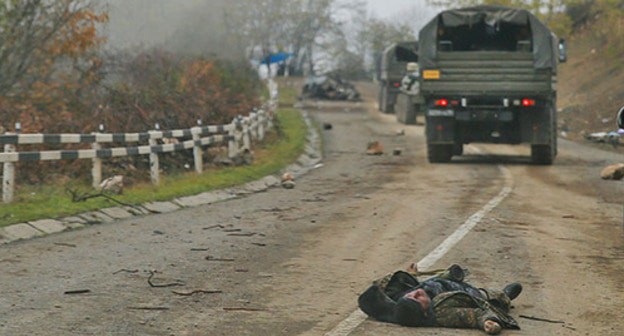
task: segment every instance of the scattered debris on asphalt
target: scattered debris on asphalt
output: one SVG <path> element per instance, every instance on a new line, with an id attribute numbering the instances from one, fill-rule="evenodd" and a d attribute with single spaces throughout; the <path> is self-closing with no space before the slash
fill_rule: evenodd
<path id="1" fill-rule="evenodd" d="M 90 289 L 80 289 L 78 290 L 72 290 L 66 291 L 63 293 L 67 295 L 82 294 L 89 293 L 91 292 Z"/>
<path id="2" fill-rule="evenodd" d="M 612 146 L 617 146 L 621 144 L 622 140 L 622 134 L 624 134 L 624 130 L 621 129 L 617 131 L 601 132 L 597 132 L 588 134 L 585 135 L 585 139 L 592 142 L 599 143 L 606 143 L 614 145 Z"/>
<path id="3" fill-rule="evenodd" d="M 232 258 L 218 258 L 210 255 L 205 257 L 205 260 L 212 261 L 230 262 L 234 262 L 236 260 Z"/>
<path id="4" fill-rule="evenodd" d="M 127 309 L 136 310 L 148 310 L 161 311 L 168 310 L 171 308 L 167 307 L 157 306 L 153 307 L 145 306 L 139 306 L 135 307 L 127 307 Z"/>
<path id="5" fill-rule="evenodd" d="M 371 155 L 382 155 L 383 153 L 383 145 L 378 141 L 372 141 L 367 144 L 367 149 L 366 154 Z"/>
<path id="6" fill-rule="evenodd" d="M 301 97 L 305 99 L 314 99 L 337 100 L 360 101 L 360 94 L 352 83 L 342 79 L 338 75 L 331 75 L 317 76 L 311 76 L 306 79 L 303 87 Z"/>
<path id="7" fill-rule="evenodd" d="M 401 136 L 405 135 L 405 130 L 403 129 L 399 129 L 401 130 L 397 130 L 396 133 L 397 136 Z"/>
<path id="8" fill-rule="evenodd" d="M 326 130 L 331 130 L 333 127 L 331 123 L 323 123 L 323 129 Z"/>
<path id="9" fill-rule="evenodd" d="M 609 165 L 602 170 L 600 174 L 602 179 L 609 180 L 621 180 L 624 176 L 624 165 L 623 163 L 619 163 L 617 164 Z"/>
<path id="10" fill-rule="evenodd" d="M 152 287 L 159 288 L 166 287 L 183 286 L 185 285 L 182 281 L 177 281 L 169 283 L 157 284 L 153 282 L 152 283 L 152 279 L 157 272 L 158 271 L 149 271 L 150 274 L 147 280 L 148 284 Z"/>
<path id="11" fill-rule="evenodd" d="M 267 309 L 261 308 L 256 308 L 238 307 L 223 307 L 223 310 L 226 311 L 248 311 L 252 312 L 257 311 L 267 311 Z"/>
<path id="12" fill-rule="evenodd" d="M 294 178 L 293 174 L 289 172 L 286 172 L 282 175 L 281 180 L 281 184 L 283 188 L 288 189 L 293 189 L 295 186 Z"/>
<path id="13" fill-rule="evenodd" d="M 394 148 L 392 154 L 395 156 L 400 156 L 402 153 L 402 149 L 400 148 Z"/>
<path id="14" fill-rule="evenodd" d="M 140 271 L 137 269 L 132 269 L 134 270 L 126 269 L 121 269 L 112 273 L 113 275 L 124 272 L 127 273 L 137 273 Z"/>
<path id="15" fill-rule="evenodd" d="M 218 294 L 223 292 L 220 290 L 194 290 L 192 291 L 183 292 L 181 291 L 172 291 L 172 293 L 177 295 L 184 296 L 191 296 L 195 294 Z"/>

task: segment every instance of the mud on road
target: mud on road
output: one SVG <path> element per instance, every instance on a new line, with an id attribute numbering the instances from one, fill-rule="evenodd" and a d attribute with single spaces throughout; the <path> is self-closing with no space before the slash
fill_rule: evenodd
<path id="1" fill-rule="evenodd" d="M 463 156 L 448 164 L 427 164 L 422 125 L 406 126 L 375 110 L 374 87 L 363 85 L 363 103 L 307 101 L 303 106 L 318 123 L 331 123 L 332 129 L 320 129 L 324 144 L 323 166 L 297 179 L 295 189 L 276 188 L 216 204 L 104 224 L 0 247 L 0 335 L 325 335 L 357 309 L 357 297 L 373 279 L 422 259 L 500 192 L 507 182 L 514 184 L 509 195 L 432 267 L 441 268 L 456 262 L 470 269 L 469 281 L 482 287 L 501 287 L 510 281 L 521 281 L 525 288 L 512 311 L 523 330 L 502 332 L 506 335 L 621 335 L 624 325 L 620 316 L 624 305 L 624 241 L 622 217 L 623 183 L 601 180 L 598 173 L 605 164 L 624 161 L 622 157 L 563 140 L 554 166 L 530 166 L 528 147 L 470 145 Z M 478 335 L 480 331 L 431 328 L 413 329 L 367 320 L 346 330 L 348 335 Z M 384 145 L 384 155 L 366 155 L 366 144 L 375 139 Z M 550 323 L 518 317 L 523 314 L 562 322 Z M 67 291 L 89 289 L 87 293 L 63 294 Z M 392 150 L 401 148 L 401 155 L 392 155 Z"/>

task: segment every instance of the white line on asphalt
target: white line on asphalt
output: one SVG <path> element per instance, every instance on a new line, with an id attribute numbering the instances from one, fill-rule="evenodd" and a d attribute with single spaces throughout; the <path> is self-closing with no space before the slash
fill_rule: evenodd
<path id="1" fill-rule="evenodd" d="M 498 164 L 498 169 L 500 170 L 504 180 L 504 186 L 497 196 L 492 199 L 477 212 L 471 216 L 438 246 L 426 256 L 417 263 L 419 269 L 424 270 L 428 269 L 432 266 L 449 251 L 469 232 L 481 221 L 483 217 L 497 206 L 510 194 L 513 189 L 513 179 L 509 170 Z M 326 336 L 347 336 L 368 317 L 361 310 L 357 309 L 342 321 L 333 329 L 324 335 Z M 483 153 L 477 147 L 469 146 L 472 150 L 478 153 Z"/>

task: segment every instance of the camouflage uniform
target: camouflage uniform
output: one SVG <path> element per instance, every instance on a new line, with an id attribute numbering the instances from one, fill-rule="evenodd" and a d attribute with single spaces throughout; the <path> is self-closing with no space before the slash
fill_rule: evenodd
<path id="1" fill-rule="evenodd" d="M 485 321 L 490 320 L 498 322 L 503 328 L 510 329 L 519 329 L 517 322 L 505 312 L 510 307 L 501 308 L 485 300 L 460 291 L 441 293 L 434 298 L 432 302 L 435 319 L 435 325 L 442 327 L 459 328 L 474 328 L 483 330 Z"/>
<path id="2" fill-rule="evenodd" d="M 373 286 L 378 286 L 392 300 L 396 301 L 407 291 L 419 288 L 425 290 L 431 299 L 431 305 L 430 309 L 433 313 L 432 326 L 455 328 L 475 328 L 483 330 L 485 321 L 490 320 L 498 322 L 505 329 L 519 329 L 517 322 L 508 314 L 511 302 L 508 296 L 501 290 L 477 288 L 463 281 L 463 276 L 460 281 L 452 277 L 447 270 L 438 270 L 433 277 L 418 283 L 416 277 L 424 274 L 431 275 L 431 272 L 423 273 L 412 271 L 402 271 L 389 274 L 373 282 Z M 404 290 L 399 291 L 395 288 L 388 288 L 389 282 L 398 273 L 407 273 L 414 278 L 415 284 L 403 283 L 397 285 Z M 389 287 L 398 286 L 393 284 Z"/>

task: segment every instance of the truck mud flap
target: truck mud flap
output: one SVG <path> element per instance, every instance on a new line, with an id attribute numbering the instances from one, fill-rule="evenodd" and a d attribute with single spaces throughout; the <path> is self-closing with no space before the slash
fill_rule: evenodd
<path id="1" fill-rule="evenodd" d="M 426 135 L 428 144 L 453 144 L 455 139 L 455 122 L 454 118 L 450 117 L 429 117 L 429 115 L 426 119 Z"/>
<path id="2" fill-rule="evenodd" d="M 520 122 L 522 142 L 537 145 L 551 145 L 553 136 L 553 117 L 547 107 L 546 111 L 540 112 L 531 112 L 520 114 Z"/>

